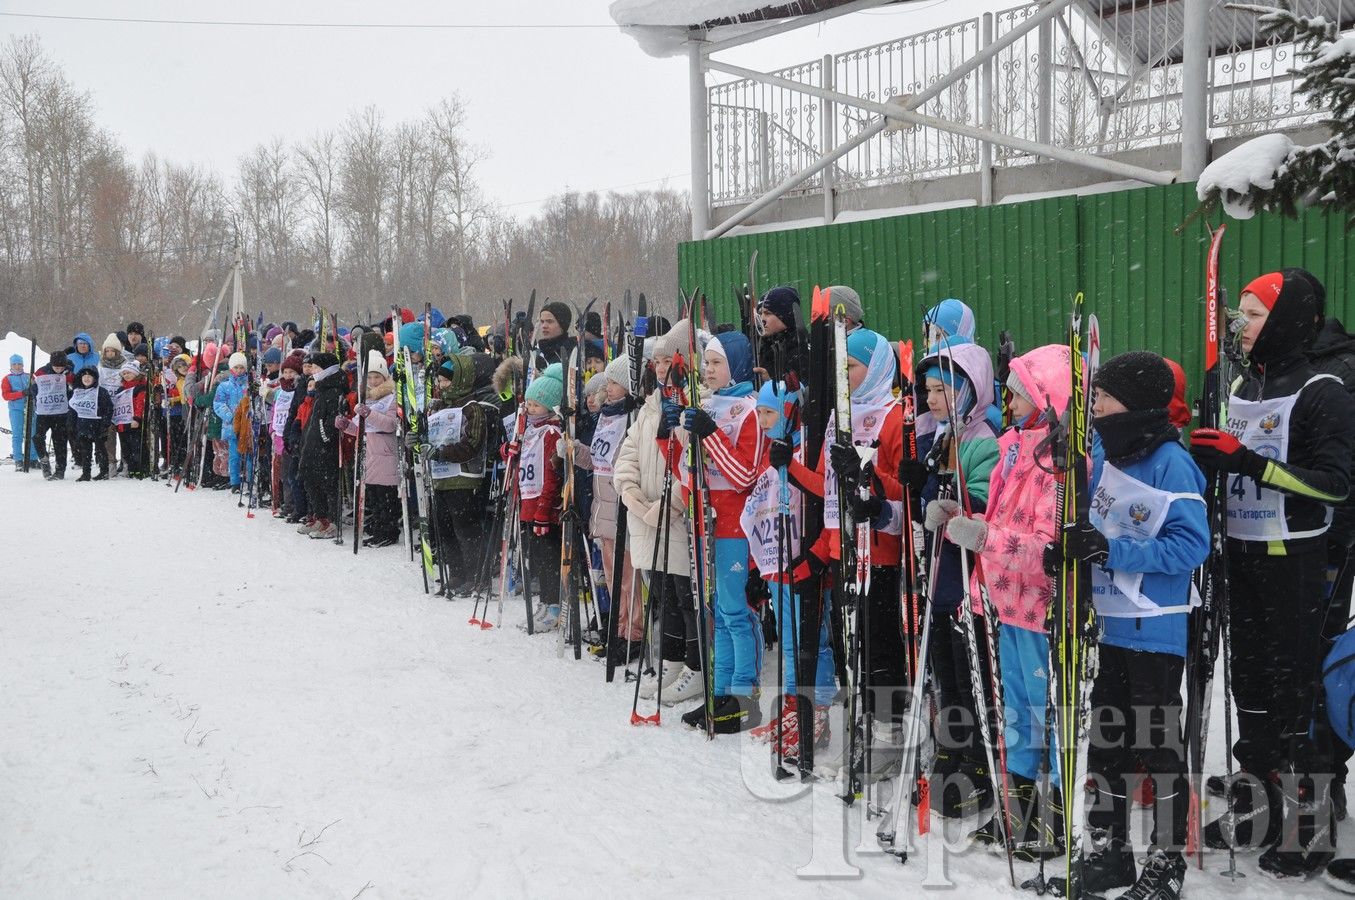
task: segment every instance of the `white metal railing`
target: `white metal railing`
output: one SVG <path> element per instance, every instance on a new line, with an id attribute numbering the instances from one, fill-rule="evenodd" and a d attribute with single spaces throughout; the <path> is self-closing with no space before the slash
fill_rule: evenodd
<path id="1" fill-rule="evenodd" d="M 985 66 L 966 76 L 920 107 L 919 112 L 1033 141 L 1099 155 L 1181 141 L 1184 9 L 1182 0 L 1075 0 L 1062 13 L 1016 39 Z M 711 205 L 728 205 L 753 199 L 859 133 L 875 116 L 783 87 L 741 78 L 709 87 L 709 164 Z M 921 92 L 966 59 L 1015 30 L 1040 10 L 1041 3 L 1031 3 L 797 65 L 774 73 L 792 80 L 879 102 Z M 1292 44 L 1260 41 L 1255 15 L 1223 8 L 1223 0 L 1215 0 L 1210 12 L 1209 138 L 1235 135 L 1314 122 L 1323 114 L 1295 93 L 1295 53 Z M 841 157 L 829 171 L 834 188 L 859 187 L 976 172 L 985 166 L 1018 166 L 1035 161 L 1034 155 L 927 128 L 882 131 Z M 1355 0 L 1294 0 L 1299 12 L 1324 15 L 1349 29 L 1355 22 Z M 815 175 L 789 193 L 804 194 L 822 190 L 822 177 Z"/>

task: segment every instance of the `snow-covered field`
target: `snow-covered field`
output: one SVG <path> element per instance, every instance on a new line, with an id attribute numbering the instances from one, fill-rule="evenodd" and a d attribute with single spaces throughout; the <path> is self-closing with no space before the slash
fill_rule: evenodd
<path id="1" fill-rule="evenodd" d="M 306 539 L 266 515 L 250 522 L 224 492 L 173 493 L 155 482 L 50 483 L 0 467 L 0 504 L 9 523 L 0 558 L 0 896 L 21 898 L 716 896 L 896 897 L 929 885 L 960 898 L 1025 895 L 1007 885 L 1005 862 L 975 850 L 945 855 L 937 839 L 905 866 L 878 854 L 857 854 L 857 816 L 827 794 L 771 784 L 765 748 L 727 737 L 708 743 L 667 711 L 661 729 L 629 726 L 630 689 L 603 683 L 600 663 L 556 658 L 554 639 L 523 634 L 521 602 L 508 606 L 504 628 L 485 631 L 467 626 L 470 604 L 429 598 L 400 547 L 361 553 Z M 1223 860 L 1216 854 L 1186 881 L 1190 897 L 1331 895 L 1323 885 L 1277 885 L 1243 861 L 1248 878 L 1234 886 L 1216 874 Z M 803 792 L 799 800 L 776 799 L 785 789 Z"/>

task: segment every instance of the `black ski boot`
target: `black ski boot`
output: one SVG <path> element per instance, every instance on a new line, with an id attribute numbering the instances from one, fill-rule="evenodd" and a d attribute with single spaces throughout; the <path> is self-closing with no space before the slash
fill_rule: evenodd
<path id="1" fill-rule="evenodd" d="M 1259 868 L 1272 878 L 1304 880 L 1323 871 L 1335 856 L 1336 822 L 1329 791 L 1317 791 L 1311 779 L 1303 778 L 1290 788 L 1282 791 L 1282 819 L 1283 825 L 1278 841 L 1261 855 L 1258 861 Z"/>
<path id="2" fill-rule="evenodd" d="M 65 474 L 65 468 L 60 466 L 56 470 L 53 476 L 53 480 L 64 480 Z"/>
<path id="3" fill-rule="evenodd" d="M 91 480 L 98 481 L 104 481 L 109 480 L 109 472 L 107 468 L 101 468 L 96 476 Z"/>
<path id="4" fill-rule="evenodd" d="M 962 759 L 940 779 L 933 778 L 933 791 L 939 780 L 941 802 L 938 811 L 941 817 L 955 819 L 969 818 L 987 806 L 992 801 L 994 794 L 993 786 L 984 764 Z"/>
<path id="5" fill-rule="evenodd" d="M 1355 858 L 1333 859 L 1327 866 L 1322 878 L 1328 886 L 1339 892 L 1355 895 Z"/>
<path id="6" fill-rule="evenodd" d="M 87 482 L 91 481 L 90 469 L 86 467 L 87 468 L 83 468 L 81 476 L 76 479 L 77 482 Z"/>
<path id="7" fill-rule="evenodd" d="M 1181 897 L 1187 864 L 1182 854 L 1156 849 L 1149 853 L 1144 865 L 1142 872 L 1129 891 L 1121 895 L 1121 900 L 1176 900 Z M 1084 889 L 1093 890 L 1089 885 L 1084 884 Z"/>
<path id="8" fill-rule="evenodd" d="M 1231 799 L 1228 809 L 1219 818 L 1204 827 L 1205 845 L 1214 850 L 1254 850 L 1271 846 L 1279 839 L 1283 805 L 1275 773 L 1258 783 L 1255 777 L 1238 773 L 1230 787 Z"/>
<path id="9" fill-rule="evenodd" d="M 706 721 L 706 706 L 703 698 L 701 704 L 681 716 L 681 721 L 683 725 L 689 728 L 699 730 L 704 730 Z"/>
<path id="10" fill-rule="evenodd" d="M 1092 851 L 1085 857 L 1083 865 L 1082 888 L 1086 893 L 1099 894 L 1115 889 L 1136 884 L 1136 870 L 1132 845 L 1103 829 L 1089 829 Z"/>
<path id="11" fill-rule="evenodd" d="M 55 478 L 49 457 L 43 456 L 40 460 L 41 468 L 44 479 L 49 480 L 53 480 Z"/>
<path id="12" fill-rule="evenodd" d="M 1034 862 L 1063 855 L 1063 828 L 1061 795 L 1057 789 L 1052 789 L 1048 804 L 1048 822 L 1044 821 L 1043 803 L 1035 781 L 1015 773 L 1009 773 L 1010 818 L 1012 833 L 1010 839 L 1014 858 L 1024 862 Z M 1000 807 L 988 822 L 969 837 L 974 843 L 989 847 L 997 852 L 1005 852 L 1001 838 L 1005 825 L 1000 819 L 1002 813 Z"/>
<path id="13" fill-rule="evenodd" d="M 735 734 L 759 725 L 761 721 L 760 707 L 754 698 L 726 695 L 715 698 L 712 713 L 715 734 Z"/>

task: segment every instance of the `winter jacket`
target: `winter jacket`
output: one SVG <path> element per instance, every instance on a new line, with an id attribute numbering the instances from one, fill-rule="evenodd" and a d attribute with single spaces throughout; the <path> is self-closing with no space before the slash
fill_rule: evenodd
<path id="1" fill-rule="evenodd" d="M 337 482 L 339 474 L 339 455 L 341 434 L 335 426 L 335 419 L 342 413 L 347 384 L 339 367 L 330 367 L 317 375 L 313 383 L 313 402 L 303 435 L 299 466 L 307 477 Z"/>
<path id="2" fill-rule="evenodd" d="M 166 401 L 168 415 L 172 417 L 182 417 L 185 413 L 186 406 L 192 404 L 197 394 L 197 380 L 190 372 L 181 377 L 175 374 L 172 369 L 166 369 L 162 374 L 165 390 L 164 394 Z"/>
<path id="3" fill-rule="evenodd" d="M 604 469 L 609 463 L 613 470 L 613 475 L 596 471 L 599 461 L 592 456 L 592 449 L 604 450 L 609 449 L 595 443 L 592 447 L 581 441 L 575 454 L 576 468 L 591 473 L 591 505 L 588 521 L 588 532 L 593 538 L 614 540 L 616 536 L 619 499 L 614 482 L 614 466 L 625 436 L 622 431 L 622 438 L 611 449 L 611 460 L 603 463 Z M 604 434 L 609 433 L 616 422 L 624 421 L 626 414 L 624 401 L 602 407 L 592 432 L 595 436 L 600 429 Z"/>
<path id="4" fill-rule="evenodd" d="M 1355 335 L 1349 334 L 1338 319 L 1327 317 L 1322 328 L 1307 352 L 1308 359 L 1314 371 L 1319 374 L 1332 374 L 1340 379 L 1348 394 L 1355 398 Z M 1333 521 L 1328 534 L 1329 543 L 1348 548 L 1355 544 L 1355 503 L 1349 498 L 1335 507 Z M 1355 457 L 1352 457 L 1352 484 L 1355 484 Z"/>
<path id="5" fill-rule="evenodd" d="M 395 408 L 394 385 L 392 380 L 388 379 L 374 388 L 368 388 L 365 402 L 372 409 L 363 421 L 365 432 L 363 451 L 363 480 L 368 484 L 394 487 L 399 484 L 399 471 L 396 434 L 398 421 Z M 356 417 L 350 420 L 346 433 L 353 436 L 358 435 L 358 421 Z"/>
<path id="6" fill-rule="evenodd" d="M 36 377 L 47 376 L 58 374 L 64 374 L 68 395 L 74 378 L 73 372 L 68 366 L 63 373 L 57 373 L 49 363 L 39 368 L 35 374 L 35 380 L 30 381 L 28 390 L 30 395 L 36 399 L 38 387 Z M 52 416 L 35 415 L 35 419 L 48 419 L 53 418 Z M 39 408 L 35 403 L 35 412 Z"/>
<path id="7" fill-rule="evenodd" d="M 560 520 L 560 496 L 562 485 L 561 468 L 562 462 L 557 454 L 558 443 L 562 437 L 558 419 L 553 415 L 548 415 L 535 422 L 528 420 L 522 443 L 520 463 L 527 464 L 528 447 L 536 438 L 542 442 L 542 482 L 540 494 L 535 498 L 521 497 L 519 521 L 529 524 L 558 524 Z"/>
<path id="8" fill-rule="evenodd" d="M 223 420 L 215 413 L 215 396 L 220 386 L 216 379 L 229 370 L 223 365 L 214 377 L 209 387 L 193 399 L 194 405 L 208 416 L 208 430 L 207 435 L 210 440 L 221 440 Z"/>
<path id="9" fill-rule="evenodd" d="M 97 401 L 97 418 L 80 418 L 74 408 L 69 409 L 67 415 L 67 430 L 72 440 L 101 440 L 106 432 L 113 414 L 113 405 L 111 397 L 107 390 L 97 385 L 97 371 L 92 367 L 86 367 L 82 372 L 88 372 L 96 377 Z M 78 376 L 72 394 L 83 387 Z"/>
<path id="10" fill-rule="evenodd" d="M 77 334 L 66 351 L 70 371 L 78 372 L 85 368 L 96 368 L 96 374 L 100 359 L 100 352 L 96 344 L 88 333 L 82 332 Z M 84 340 L 89 348 L 89 353 L 80 354 L 76 349 L 77 342 Z"/>
<path id="11" fill-rule="evenodd" d="M 147 390 L 144 377 L 139 377 L 129 384 L 126 380 L 122 384 L 122 389 L 133 389 L 132 402 L 132 412 L 134 420 L 140 423 L 145 423 Z M 114 426 L 118 432 L 133 430 L 130 423 Z M 110 396 L 114 396 L 116 392 Z"/>
<path id="12" fill-rule="evenodd" d="M 240 375 L 232 375 L 222 382 L 215 391 L 212 403 L 213 413 L 224 422 L 234 422 L 240 403 L 248 395 L 249 379 L 249 374 Z M 233 430 L 228 428 L 224 436 L 228 441 L 233 435 Z"/>
<path id="13" fill-rule="evenodd" d="M 450 388 L 444 392 L 433 391 L 429 399 L 428 414 L 447 409 L 458 409 L 462 411 L 461 434 L 459 440 L 433 448 L 433 458 L 441 462 L 459 464 L 463 474 L 447 478 L 435 478 L 433 482 L 435 490 L 474 490 L 483 483 L 488 429 L 488 416 L 486 406 L 474 400 L 475 368 L 469 356 L 456 356 L 451 358 L 453 367 Z"/>
<path id="14" fill-rule="evenodd" d="M 655 554 L 663 484 L 670 452 L 676 454 L 678 445 L 673 438 L 656 438 L 661 418 L 660 391 L 655 391 L 644 402 L 627 432 L 614 464 L 613 487 L 627 509 L 627 543 L 636 569 L 664 569 L 664 557 L 667 553 L 667 573 L 683 577 L 690 576 L 686 506 L 682 501 L 680 481 L 675 477 L 671 481 L 671 501 L 667 548 L 660 546 Z"/>
<path id="15" fill-rule="evenodd" d="M 1103 571 L 1144 576 L 1140 588 L 1143 595 L 1158 607 L 1176 608 L 1180 611 L 1159 614 L 1152 610 L 1143 610 L 1140 615 L 1107 614 L 1097 586 L 1092 589 L 1101 617 L 1103 643 L 1131 650 L 1185 655 L 1187 636 L 1186 608 L 1190 603 L 1193 574 L 1210 553 L 1210 534 L 1203 494 L 1206 480 L 1186 449 L 1177 441 L 1167 441 L 1139 460 L 1116 466 L 1121 473 L 1148 487 L 1176 495 L 1167 501 L 1170 509 L 1155 537 L 1146 540 L 1125 536 L 1108 538 L 1109 555 Z M 1095 500 L 1107 463 L 1099 446 L 1094 451 L 1090 490 Z M 1151 516 L 1156 510 L 1146 510 L 1144 516 Z"/>
<path id="16" fill-rule="evenodd" d="M 311 395 L 311 381 L 305 374 L 297 376 L 294 381 L 294 392 L 283 434 L 285 452 L 292 454 L 300 453 L 305 426 L 308 420 L 310 407 L 313 402 Z"/>
<path id="17" fill-rule="evenodd" d="M 1003 624 L 1041 633 L 1045 630 L 1047 605 L 1055 585 L 1043 570 L 1043 548 L 1057 534 L 1059 517 L 1056 500 L 1057 479 L 1036 464 L 1035 449 L 1049 432 L 1040 415 L 1031 426 L 1010 429 L 998 439 L 999 457 L 990 479 L 989 500 L 984 517 L 988 528 L 980 553 L 986 588 Z M 1058 413 L 1066 409 L 1070 396 L 1070 353 L 1066 344 L 1041 346 L 1011 361 L 1011 369 L 1031 397 L 1047 398 Z M 971 576 L 971 590 L 976 614 L 981 612 L 977 569 Z"/>
<path id="18" fill-rule="evenodd" d="M 543 369 L 549 365 L 557 362 L 567 369 L 570 355 L 578 346 L 577 338 L 563 334 L 557 337 L 540 341 L 537 345 L 537 356 L 538 370 Z"/>
<path id="19" fill-rule="evenodd" d="M 10 373 L 0 380 L 0 397 L 7 401 L 11 410 L 23 411 L 25 407 L 25 396 L 32 381 L 31 377 L 26 373 Z"/>
<path id="20" fill-rule="evenodd" d="M 768 377 L 774 380 L 784 380 L 787 372 L 795 372 L 802 381 L 807 371 L 808 347 L 808 336 L 806 332 L 788 327 L 783 331 L 763 338 L 759 345 L 758 356 L 758 366 L 768 372 Z"/>

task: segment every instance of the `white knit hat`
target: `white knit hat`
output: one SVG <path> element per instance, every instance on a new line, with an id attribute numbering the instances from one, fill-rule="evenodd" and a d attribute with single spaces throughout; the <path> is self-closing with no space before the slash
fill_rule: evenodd
<path id="1" fill-rule="evenodd" d="M 229 367 L 233 369 L 238 366 L 248 368 L 248 358 L 244 353 L 237 351 L 230 355 L 228 363 Z"/>
<path id="2" fill-rule="evenodd" d="M 369 350 L 367 365 L 367 373 L 378 372 L 388 379 L 390 374 L 385 362 L 384 356 L 378 350 Z"/>
<path id="3" fill-rule="evenodd" d="M 617 356 L 608 364 L 601 377 L 607 380 L 614 382 L 623 388 L 628 395 L 630 391 L 630 359 L 629 354 L 622 354 Z"/>
<path id="4" fill-rule="evenodd" d="M 105 339 L 101 347 L 102 350 L 115 349 L 121 351 L 123 348 L 121 342 L 115 333 L 110 333 Z"/>

